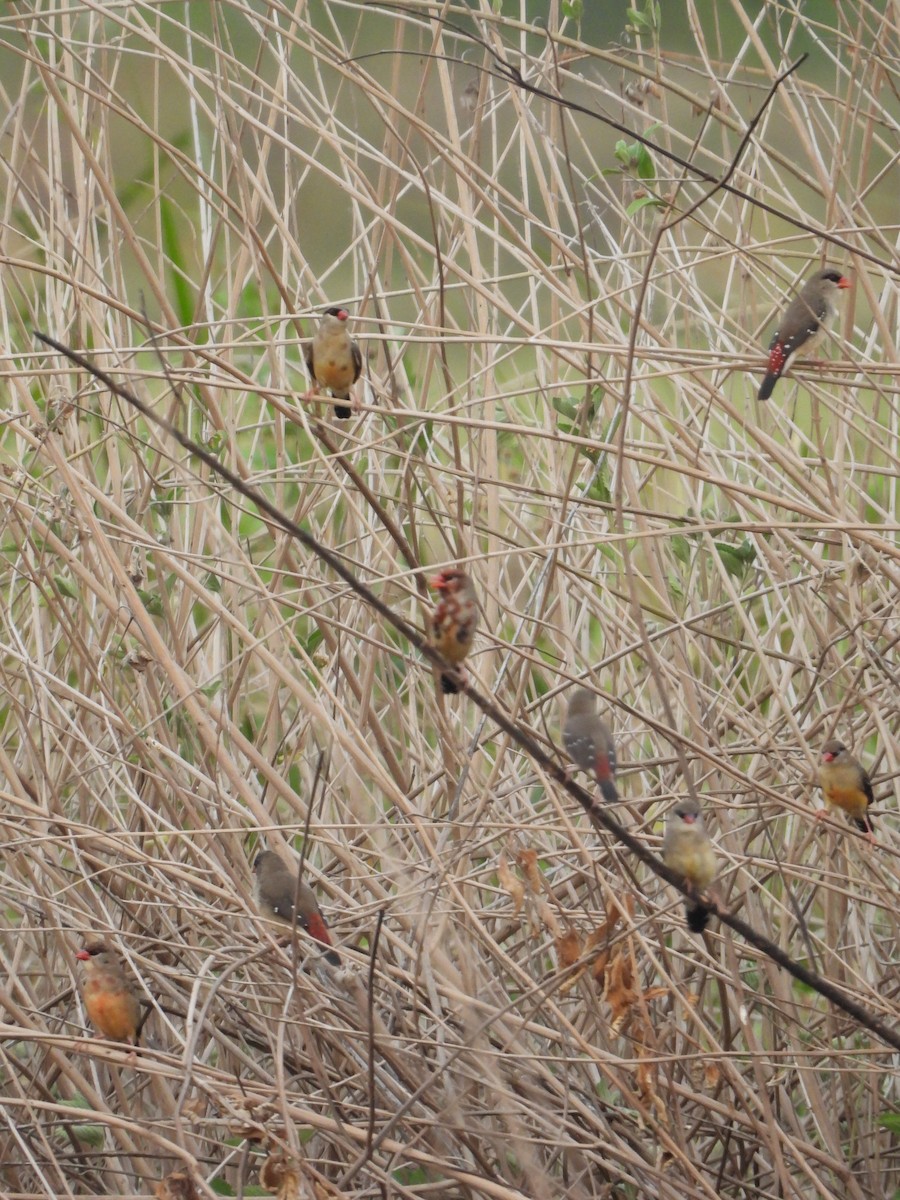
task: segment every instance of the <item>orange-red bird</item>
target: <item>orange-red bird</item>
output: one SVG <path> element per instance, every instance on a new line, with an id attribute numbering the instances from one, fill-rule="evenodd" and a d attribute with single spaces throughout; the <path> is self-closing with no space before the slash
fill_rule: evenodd
<path id="1" fill-rule="evenodd" d="M 470 652 L 479 621 L 478 598 L 471 578 L 459 568 L 449 568 L 442 571 L 429 581 L 432 588 L 439 592 L 440 597 L 432 615 L 432 633 L 431 644 L 446 661 L 458 667 Z M 452 673 L 444 672 L 440 677 L 442 691 L 446 694 L 455 694 L 459 692 L 458 681 Z"/>
<path id="2" fill-rule="evenodd" d="M 818 779 L 828 806 L 842 809 L 871 842 L 875 841 L 874 828 L 867 809 L 875 801 L 870 777 L 861 764 L 839 739 L 830 739 L 822 746 L 818 775 Z M 819 820 L 825 815 L 824 810 L 816 814 Z"/>
<path id="3" fill-rule="evenodd" d="M 344 308 L 331 307 L 326 310 L 312 341 L 307 347 L 305 354 L 306 364 L 313 382 L 313 392 L 320 386 L 329 389 L 336 400 L 350 400 L 351 389 L 360 377 L 362 365 L 362 355 L 357 342 L 350 337 L 345 324 L 350 314 Z M 344 405 L 336 405 L 335 416 L 340 419 L 350 419 L 353 409 Z"/>
<path id="4" fill-rule="evenodd" d="M 563 732 L 563 741 L 570 758 L 580 768 L 594 775 L 606 801 L 613 803 L 619 799 L 615 781 L 617 762 L 615 745 L 610 729 L 595 711 L 596 696 L 589 688 L 580 687 L 575 692 L 569 704 Z"/>
<path id="5" fill-rule="evenodd" d="M 134 1046 L 141 1026 L 142 1009 L 131 980 L 122 965 L 117 953 L 101 939 L 89 939 L 75 957 L 85 963 L 85 980 L 82 992 L 86 1010 L 91 1021 L 106 1039 L 127 1042 Z"/>
<path id="6" fill-rule="evenodd" d="M 300 877 L 298 870 L 289 868 L 278 855 L 271 851 L 264 851 L 256 856 L 253 867 L 255 875 L 254 898 L 261 914 L 292 930 L 295 925 L 309 933 L 311 937 L 326 947 L 332 947 L 331 936 L 313 891 Z M 334 949 L 328 949 L 324 957 L 334 966 L 340 966 L 340 957 Z"/>

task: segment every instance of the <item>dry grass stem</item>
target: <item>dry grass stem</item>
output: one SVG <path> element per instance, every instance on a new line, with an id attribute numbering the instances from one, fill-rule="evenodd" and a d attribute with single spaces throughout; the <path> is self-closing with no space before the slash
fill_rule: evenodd
<path id="1" fill-rule="evenodd" d="M 891 5 L 694 5 L 639 3 L 631 34 L 591 5 L 460 5 L 431 5 L 78 3 L 8 4 L 0 14 L 4 380 L 0 761 L 4 976 L 0 988 L 0 1193 L 18 1198 L 98 1195 L 461 1198 L 887 1197 L 900 1189 L 896 1056 L 715 921 L 702 938 L 686 932 L 682 899 L 592 825 L 561 788 L 463 698 L 437 696 L 433 669 L 348 587 L 150 423 L 33 339 L 37 328 L 84 352 L 302 524 L 416 629 L 427 626 L 430 573 L 463 562 L 477 579 L 484 612 L 468 668 L 478 687 L 552 750 L 573 681 L 595 685 L 619 746 L 622 823 L 656 851 L 671 800 L 696 789 L 719 849 L 721 902 L 889 1024 L 897 1024 L 900 516 L 900 396 L 897 381 L 897 44 Z M 788 292 L 825 259 L 853 276 L 839 322 L 816 362 L 799 361 L 765 406 L 755 401 L 774 318 Z M 344 960 L 327 969 L 310 938 L 285 947 L 251 903 L 251 863 L 259 847 L 300 852 Z M 136 1064 L 86 1023 L 75 954 L 88 930 L 111 937 L 149 1014 Z M 307 401 L 302 349 L 326 303 L 346 303 L 364 354 L 360 415 L 337 422 L 328 396 Z M 875 848 L 840 816 L 814 823 L 817 748 L 834 733 L 853 746 L 875 781 Z M 773 96 L 725 191 L 661 233 L 725 172 L 773 79 L 805 50 L 811 57 Z M 701 173 L 503 79 L 489 48 L 534 87 L 616 120 Z M 631 351 L 632 318 L 649 261 L 648 285 Z"/>

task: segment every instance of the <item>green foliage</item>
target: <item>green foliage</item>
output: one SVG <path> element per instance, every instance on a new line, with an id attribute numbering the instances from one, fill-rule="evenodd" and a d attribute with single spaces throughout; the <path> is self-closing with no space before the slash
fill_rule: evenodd
<path id="1" fill-rule="evenodd" d="M 623 139 L 618 139 L 614 147 L 614 155 L 622 167 L 603 169 L 603 175 L 626 175 L 641 182 L 644 186 L 642 193 L 636 196 L 628 205 L 626 209 L 627 215 L 632 216 L 648 206 L 663 208 L 666 203 L 651 190 L 658 187 L 656 165 L 651 151 L 643 142 L 637 141 L 629 144 Z M 648 138 L 659 126 L 658 122 L 648 128 L 647 133 Z"/>
<path id="2" fill-rule="evenodd" d="M 105 1127 L 101 1124 L 93 1122 L 80 1123 L 76 1121 L 66 1121 L 67 1128 L 79 1141 L 96 1149 L 101 1149 L 104 1145 L 106 1133 Z M 75 1110 L 93 1110 L 94 1106 L 81 1095 L 77 1095 L 73 1098 L 59 1101 L 63 1106 Z M 61 1129 L 58 1136 L 65 1136 Z"/>
<path id="3" fill-rule="evenodd" d="M 636 36 L 643 32 L 649 32 L 656 38 L 659 34 L 661 27 L 661 5 L 660 0 L 646 0 L 642 8 L 627 8 L 627 16 L 630 24 L 626 26 L 626 33 Z"/>
<path id="4" fill-rule="evenodd" d="M 177 210 L 170 200 L 163 194 L 159 200 L 159 214 L 163 248 L 170 265 L 169 275 L 176 298 L 176 310 L 181 324 L 187 328 L 193 323 L 194 303 L 188 280 L 189 268 L 183 249 L 181 231 L 184 226 L 183 214 Z"/>
<path id="5" fill-rule="evenodd" d="M 653 158 L 647 146 L 642 142 L 635 142 L 629 145 L 622 138 L 616 142 L 614 149 L 615 156 L 622 164 L 625 171 L 647 182 L 655 181 L 656 177 L 656 170 Z"/>
<path id="6" fill-rule="evenodd" d="M 72 581 L 67 577 L 57 573 L 54 577 L 54 582 L 60 594 L 66 598 L 71 599 L 77 599 L 79 594 L 78 590 Z"/>

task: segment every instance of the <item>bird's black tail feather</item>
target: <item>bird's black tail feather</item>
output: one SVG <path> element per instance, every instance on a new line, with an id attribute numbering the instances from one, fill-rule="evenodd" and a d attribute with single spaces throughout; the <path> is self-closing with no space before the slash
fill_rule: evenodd
<path id="1" fill-rule="evenodd" d="M 334 408 L 336 418 L 343 420 L 351 418 L 352 414 L 352 409 L 349 407 L 339 405 Z"/>
<path id="2" fill-rule="evenodd" d="M 758 400 L 763 401 L 769 399 L 780 376 L 770 373 L 765 376 L 758 393 Z"/>
<path id="3" fill-rule="evenodd" d="M 610 779 L 598 779 L 600 789 L 604 799 L 609 803 L 617 803 L 619 799 L 618 791 L 614 782 Z"/>
<path id="4" fill-rule="evenodd" d="M 710 915 L 710 909 L 700 902 L 686 906 L 686 915 L 688 928 L 691 932 L 702 933 L 705 929 L 708 923 Z"/>
<path id="5" fill-rule="evenodd" d="M 453 695 L 458 694 L 459 688 L 452 676 L 442 673 L 440 677 L 441 688 L 443 693 L 447 695 Z"/>

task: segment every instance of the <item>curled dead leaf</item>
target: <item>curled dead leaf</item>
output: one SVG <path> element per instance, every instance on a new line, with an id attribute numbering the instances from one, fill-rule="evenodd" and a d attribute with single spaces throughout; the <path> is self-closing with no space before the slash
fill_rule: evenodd
<path id="1" fill-rule="evenodd" d="M 573 965 L 582 956 L 581 939 L 577 932 L 571 931 L 556 938 L 557 957 L 560 968 L 564 969 Z"/>
<path id="2" fill-rule="evenodd" d="M 620 948 L 615 951 L 607 967 L 603 995 L 611 1010 L 611 1023 L 614 1032 L 619 1033 L 628 1020 L 632 1008 L 640 998 L 640 994 L 634 985 L 634 971 L 630 950 Z"/>
<path id="3" fill-rule="evenodd" d="M 561 935 L 561 929 L 560 924 L 555 912 L 544 900 L 537 904 L 537 913 L 540 919 L 541 924 L 554 938 L 558 939 Z"/>
<path id="4" fill-rule="evenodd" d="M 300 1200 L 300 1171 L 295 1159 L 281 1152 L 269 1156 L 260 1168 L 259 1179 L 261 1186 L 274 1193 L 278 1200 Z"/>
<path id="5" fill-rule="evenodd" d="M 540 894 L 543 890 L 543 880 L 538 865 L 538 856 L 536 850 L 524 849 L 517 852 L 516 861 L 523 872 L 530 891 L 535 894 Z"/>
<path id="6" fill-rule="evenodd" d="M 524 902 L 525 886 L 509 867 L 506 853 L 502 851 L 498 865 L 498 877 L 500 884 L 512 899 L 513 903 L 514 913 L 518 914 L 521 910 Z"/>
<path id="7" fill-rule="evenodd" d="M 605 975 L 610 956 L 609 950 L 603 950 L 598 956 L 595 961 L 592 970 L 593 978 L 602 989 L 605 982 Z"/>
<path id="8" fill-rule="evenodd" d="M 177 1171 L 170 1174 L 154 1185 L 154 1192 L 158 1200 L 198 1200 L 198 1194 L 192 1179 L 187 1171 Z"/>

